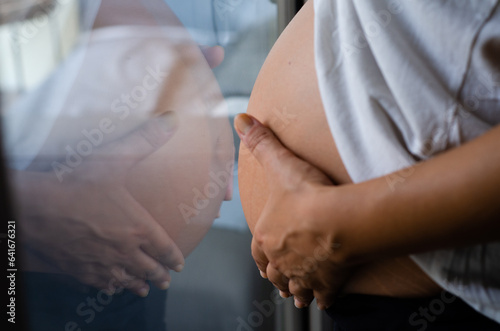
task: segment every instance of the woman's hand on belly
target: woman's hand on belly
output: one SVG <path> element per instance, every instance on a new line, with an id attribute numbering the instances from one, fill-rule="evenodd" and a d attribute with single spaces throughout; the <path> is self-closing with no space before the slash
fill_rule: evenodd
<path id="1" fill-rule="evenodd" d="M 330 201 L 328 208 L 322 208 L 325 202 L 322 198 L 324 189 L 333 187 L 332 181 L 319 169 L 300 159 L 282 145 L 272 132 L 255 119 L 243 113 L 236 118 L 235 125 L 242 141 L 265 170 L 269 189 L 269 198 L 255 226 L 252 247 L 252 254 L 261 272 L 270 275 L 272 280 L 281 291 L 293 294 L 298 301 L 295 305 L 309 304 L 315 296 L 319 309 L 325 309 L 332 304 L 334 298 L 350 275 L 350 267 L 342 262 L 342 248 L 336 227 L 340 222 L 331 222 L 332 215 L 327 211 L 343 209 L 338 200 Z M 336 207 L 330 208 L 334 203 Z"/>

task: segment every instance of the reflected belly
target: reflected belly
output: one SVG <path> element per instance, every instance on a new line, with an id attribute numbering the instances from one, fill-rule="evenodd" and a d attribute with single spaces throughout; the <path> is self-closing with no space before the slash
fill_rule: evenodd
<path id="1" fill-rule="evenodd" d="M 339 155 L 326 120 L 318 88 L 314 62 L 313 43 L 313 10 L 311 0 L 296 17 L 284 32 L 273 48 L 260 73 L 251 96 L 248 111 L 275 132 L 282 143 L 300 157 L 321 169 L 338 185 L 352 182 Z M 429 295 L 439 291 L 439 287 L 431 280 L 407 257 L 380 261 L 359 267 L 344 289 L 345 293 L 357 293 L 406 297 Z M 265 175 L 262 168 L 249 152 L 243 146 L 240 150 L 239 167 L 239 186 L 243 207 L 249 226 L 252 230 L 267 200 L 268 190 Z"/>
<path id="2" fill-rule="evenodd" d="M 196 120 L 189 116 L 181 120 L 179 130 L 172 139 L 159 150 L 140 163 L 130 172 L 127 185 L 131 193 L 137 200 L 165 229 L 186 257 L 195 248 L 209 229 L 217 215 L 231 181 L 233 165 L 232 138 L 229 123 L 223 120 L 216 122 L 203 119 Z"/>
<path id="3" fill-rule="evenodd" d="M 95 132 L 104 118 L 114 125 L 110 133 L 101 133 L 101 140 L 97 145 L 104 146 L 138 129 L 151 117 L 170 111 L 176 112 L 178 119 L 178 129 L 170 140 L 155 152 L 136 164 L 128 175 L 126 186 L 134 198 L 160 223 L 186 256 L 195 248 L 211 225 L 218 212 L 227 190 L 227 183 L 232 175 L 234 151 L 232 132 L 227 118 L 219 117 L 224 106 L 224 101 L 212 72 L 197 45 L 193 43 L 188 34 L 176 29 L 176 39 L 172 39 L 160 29 L 151 26 L 146 34 L 129 40 L 123 36 L 112 42 L 100 42 L 100 38 L 106 38 L 106 31 L 95 31 L 84 58 L 81 70 L 69 94 L 77 96 L 76 100 L 69 98 L 66 102 L 68 106 L 63 108 L 33 165 L 33 171 L 48 168 L 54 159 L 64 159 L 66 145 L 75 148 L 82 140 L 82 131 Z M 121 94 L 142 90 L 146 92 L 130 104 L 119 98 Z M 150 85 L 154 83 L 154 87 L 147 88 L 137 83 Z M 104 72 L 94 84 L 95 75 Z M 151 68 L 158 77 L 154 80 Z M 216 179 L 210 174 L 218 174 Z"/>

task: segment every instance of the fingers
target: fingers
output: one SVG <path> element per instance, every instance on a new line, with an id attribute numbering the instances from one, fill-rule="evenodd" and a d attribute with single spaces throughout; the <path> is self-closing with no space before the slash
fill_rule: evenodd
<path id="1" fill-rule="evenodd" d="M 265 127 L 256 119 L 246 114 L 239 114 L 235 119 L 235 127 L 242 141 L 257 160 L 266 170 L 274 170 L 279 173 L 284 163 L 282 159 L 284 157 L 296 157 L 289 150 L 284 147 L 271 130 Z"/>
<path id="2" fill-rule="evenodd" d="M 164 228 L 160 226 L 147 210 L 132 197 L 128 191 L 123 191 L 119 201 L 124 213 L 130 218 L 130 223 L 135 224 L 134 234 L 139 240 L 139 244 L 141 249 L 152 258 L 156 260 L 161 264 L 168 268 L 179 272 L 183 269 L 185 261 L 182 253 L 178 247 L 168 234 Z"/>
<path id="3" fill-rule="evenodd" d="M 121 282 L 118 282 L 119 287 L 123 289 L 127 289 L 132 292 L 141 297 L 146 297 L 148 296 L 150 291 L 150 287 L 146 281 L 140 278 L 135 278 Z"/>
<path id="4" fill-rule="evenodd" d="M 158 226 L 156 230 L 154 226 L 149 233 L 148 239 L 141 247 L 143 251 L 156 260 L 162 265 L 177 272 L 181 272 L 184 267 L 185 261 L 182 253 L 176 244 L 168 235 L 164 229 Z"/>
<path id="5" fill-rule="evenodd" d="M 170 287 L 171 279 L 169 271 L 148 255 L 141 251 L 140 251 L 124 260 L 122 264 L 111 269 L 111 278 L 106 287 L 98 283 L 96 287 L 104 288 L 108 293 L 113 294 L 119 290 L 124 288 L 129 290 L 142 297 L 145 297 L 149 294 L 150 288 L 147 282 L 149 280 L 157 287 L 163 290 L 165 290 Z M 107 274 L 103 270 L 102 274 Z"/>
<path id="6" fill-rule="evenodd" d="M 200 48 L 210 67 L 213 69 L 217 67 L 221 64 L 224 59 L 224 48 L 220 46 L 209 47 L 207 46 L 200 46 Z"/>
<path id="7" fill-rule="evenodd" d="M 289 297 L 290 295 L 289 289 L 288 287 L 289 279 L 277 270 L 270 265 L 268 265 L 267 268 L 267 275 L 269 280 L 276 288 L 280 290 L 280 295 L 285 298 Z"/>
<path id="8" fill-rule="evenodd" d="M 181 251 L 175 243 L 166 232 L 165 230 L 158 225 L 157 231 L 153 230 L 150 234 L 150 242 L 145 244 L 141 246 L 144 251 L 152 257 L 156 259 L 162 265 L 177 272 L 181 272 L 183 270 L 185 262 L 184 257 Z"/>
<path id="9" fill-rule="evenodd" d="M 79 277 L 79 280 L 83 283 L 103 290 L 106 294 L 111 295 L 119 293 L 125 289 L 127 289 L 139 296 L 145 297 L 149 294 L 150 288 L 146 281 L 129 273 L 122 267 L 115 267 L 110 270 L 106 270 L 107 266 L 99 268 L 99 272 L 93 275 L 89 274 Z M 109 277 L 105 277 L 104 275 L 109 275 Z M 102 275 L 99 277 L 96 275 Z"/>
<path id="10" fill-rule="evenodd" d="M 314 291 L 314 297 L 316 298 L 318 309 L 322 310 L 326 310 L 328 308 L 334 303 L 335 297 L 336 296 L 334 292 L 333 292 L 325 290 L 321 291 Z"/>
<path id="11" fill-rule="evenodd" d="M 151 119 L 138 129 L 125 137 L 107 145 L 99 151 L 100 156 L 120 157 L 120 161 L 127 162 L 133 164 L 143 159 L 154 152 L 165 144 L 173 135 L 177 129 L 178 123 L 178 119 L 175 112 L 168 112 L 165 114 Z"/>
<path id="12" fill-rule="evenodd" d="M 133 264 L 135 265 L 127 265 L 127 270 L 133 275 L 140 279 L 144 280 L 149 280 L 157 287 L 163 290 L 169 289 L 171 281 L 171 277 L 168 269 L 163 266 L 154 259 L 148 255 L 144 253 L 140 253 L 131 261 L 140 261 Z"/>
<path id="13" fill-rule="evenodd" d="M 267 278 L 267 269 L 269 262 L 266 256 L 260 247 L 255 239 L 253 239 L 251 245 L 252 255 L 256 263 L 259 270 L 260 270 L 261 274 L 262 277 Z"/>
<path id="14" fill-rule="evenodd" d="M 296 279 L 291 279 L 289 282 L 289 286 L 290 292 L 294 297 L 294 303 L 297 308 L 303 308 L 309 306 L 312 301 L 314 298 L 314 294 L 312 290 L 306 288 Z"/>

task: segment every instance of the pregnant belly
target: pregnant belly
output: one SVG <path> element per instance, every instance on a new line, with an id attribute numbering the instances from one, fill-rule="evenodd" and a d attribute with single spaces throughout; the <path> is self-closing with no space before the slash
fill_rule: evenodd
<path id="1" fill-rule="evenodd" d="M 267 59 L 259 75 L 250 100 L 248 112 L 273 129 L 283 144 L 300 157 L 321 169 L 337 184 L 341 185 L 352 182 L 343 164 L 327 123 L 319 92 L 315 70 L 313 37 L 314 25 L 313 1 L 309 1 L 280 37 Z M 439 287 L 431 280 L 407 257 L 374 262 L 363 266 L 357 270 L 344 289 L 345 293 L 356 293 L 404 297 L 425 296 L 439 291 Z M 267 200 L 268 190 L 265 175 L 262 168 L 248 150 L 243 147 L 240 149 L 239 166 L 239 186 L 243 207 L 250 229 L 252 230 Z"/>
<path id="2" fill-rule="evenodd" d="M 223 119 L 210 121 L 181 115 L 181 119 L 179 129 L 174 137 L 168 143 L 155 153 L 140 163 L 131 171 L 127 184 L 132 194 L 166 230 L 185 256 L 193 250 L 209 229 L 218 213 L 232 180 L 233 158 L 233 142 L 229 122 Z"/>

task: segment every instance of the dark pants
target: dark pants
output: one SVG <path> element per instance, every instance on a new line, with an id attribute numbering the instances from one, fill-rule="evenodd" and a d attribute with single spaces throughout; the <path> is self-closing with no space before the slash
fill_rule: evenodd
<path id="1" fill-rule="evenodd" d="M 460 299 L 447 292 L 443 292 L 433 297 L 408 299 L 354 294 L 338 298 L 333 306 L 328 309 L 327 313 L 334 321 L 334 331 L 369 331 L 373 330 L 400 331 L 410 330 L 427 331 L 467 331 L 476 330 L 481 331 L 500 330 L 500 325 L 482 315 L 466 304 Z"/>
<path id="2" fill-rule="evenodd" d="M 27 272 L 23 274 L 26 303 L 29 319 L 30 331 L 116 331 L 162 331 L 166 330 L 165 322 L 166 292 L 151 288 L 150 295 L 146 298 L 141 298 L 126 290 L 112 296 L 107 296 L 104 292 L 88 286 L 83 285 L 70 277 L 51 274 Z"/>

